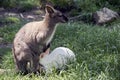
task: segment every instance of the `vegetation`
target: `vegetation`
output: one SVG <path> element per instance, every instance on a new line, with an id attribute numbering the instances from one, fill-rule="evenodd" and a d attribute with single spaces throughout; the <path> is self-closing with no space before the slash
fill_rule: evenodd
<path id="1" fill-rule="evenodd" d="M 119 7 L 120 1 L 116 0 L 76 0 L 76 5 L 82 9 L 82 11 L 83 11 L 87 12 L 85 11 L 89 12 L 93 12 L 101 8 L 106 7 L 107 7 L 114 10 L 119 10 L 120 5 Z"/>
<path id="2" fill-rule="evenodd" d="M 76 55 L 77 61 L 71 65 L 68 66 L 68 70 L 64 70 L 62 71 L 58 74 L 54 72 L 53 73 L 53 74 L 37 76 L 36 75 L 32 75 L 32 77 L 29 77 L 29 75 L 23 76 L 13 73 L 15 72 L 11 72 L 5 73 L 0 75 L 0 79 L 3 80 L 27 80 L 42 80 L 46 79 L 51 80 L 90 80 L 88 79 L 97 80 L 119 80 L 120 78 L 120 71 L 119 73 L 120 67 L 120 53 L 119 55 L 120 51 L 120 24 L 114 26 L 111 29 L 103 27 L 90 25 L 91 24 L 75 23 L 69 23 L 65 24 L 61 24 L 59 25 L 56 33 L 52 43 L 52 50 L 57 47 L 62 46 L 67 47 L 74 51 L 75 55 Z M 3 53 L 2 57 L 2 61 L 0 64 L 0 68 L 9 69 L 15 68 L 14 67 L 14 65 L 11 49 L 2 48 L 1 50 L 0 48 L 0 53 Z M 19 29 L 21 25 L 20 24 L 18 25 L 12 25 L 11 27 L 7 28 L 6 27 L 0 28 L 0 32 L 4 35 L 4 39 L 8 42 L 12 42 L 13 38 L 13 37 L 15 34 Z"/>
<path id="3" fill-rule="evenodd" d="M 21 26 L 21 23 L 16 23 L 18 24 L 15 23 L 11 25 L 8 25 L 10 24 L 3 26 L 5 27 L 0 28 L 0 37 L 4 38 L 3 39 L 2 43 L 11 43 L 12 42 L 15 35 L 15 34 Z"/>
<path id="4" fill-rule="evenodd" d="M 107 7 L 114 10 L 119 11 L 120 9 L 120 1 L 118 0 L 96 0 L 98 1 L 94 0 L 43 0 L 45 1 L 41 0 L 1 0 L 0 3 L 1 4 L 0 7 L 3 6 L 5 8 L 18 8 L 22 10 L 29 10 L 33 8 L 34 7 L 40 6 L 41 5 L 45 3 L 50 3 L 54 5 L 56 7 L 60 9 L 66 11 L 64 10 L 69 11 L 73 9 L 77 9 L 78 11 L 89 12 L 93 12 L 99 9 L 99 8 L 106 7 Z"/>
<path id="5" fill-rule="evenodd" d="M 22 12 L 30 10 L 38 6 L 39 6 L 39 0 L 2 0 L 1 2 L 0 0 L 0 5 L 1 3 L 0 7 L 3 7 L 7 9 L 15 8 Z"/>
<path id="6" fill-rule="evenodd" d="M 20 19 L 16 17 L 4 17 L 6 18 L 2 18 L 0 19 L 0 23 L 4 24 L 13 23 L 17 23 L 15 24 L 20 23 Z"/>

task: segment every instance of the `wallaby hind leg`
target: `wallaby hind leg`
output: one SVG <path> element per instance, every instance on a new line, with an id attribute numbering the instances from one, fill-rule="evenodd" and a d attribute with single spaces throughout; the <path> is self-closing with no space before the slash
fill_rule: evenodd
<path id="1" fill-rule="evenodd" d="M 30 63 L 31 58 L 32 60 L 32 55 L 31 51 L 27 45 L 25 43 L 21 42 L 18 46 L 18 44 L 14 45 L 14 59 L 16 66 L 17 71 L 23 73 L 23 74 L 27 74 L 29 72 L 27 67 L 29 67 L 27 65 L 29 61 Z"/>
<path id="2" fill-rule="evenodd" d="M 40 66 L 39 65 L 39 56 L 35 56 L 37 57 L 33 57 L 32 64 L 31 62 L 32 68 L 32 72 L 36 74 L 39 73 Z"/>
<path id="3" fill-rule="evenodd" d="M 22 61 L 18 61 L 16 67 L 16 68 L 18 71 L 19 72 L 23 74 L 24 75 L 28 74 L 27 65 L 27 61 L 21 60 Z"/>

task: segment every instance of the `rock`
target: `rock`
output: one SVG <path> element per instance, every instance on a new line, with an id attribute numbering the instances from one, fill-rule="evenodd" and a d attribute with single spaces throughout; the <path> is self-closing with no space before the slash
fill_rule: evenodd
<path id="1" fill-rule="evenodd" d="M 5 9 L 2 7 L 0 7 L 0 11 L 3 11 Z"/>
<path id="2" fill-rule="evenodd" d="M 113 21 L 115 19 L 119 18 L 119 14 L 118 13 L 111 10 L 105 7 L 104 8 L 99 10 L 100 11 L 95 11 L 97 12 L 93 13 L 93 18 L 95 22 L 95 23 L 99 25 L 100 24 L 102 24 Z"/>
<path id="3" fill-rule="evenodd" d="M 17 14 L 15 13 L 9 12 L 7 12 L 3 15 L 8 16 L 17 16 Z"/>
<path id="4" fill-rule="evenodd" d="M 27 18 L 30 19 L 35 19 L 35 17 L 31 15 L 28 15 Z"/>
<path id="5" fill-rule="evenodd" d="M 1 36 L 0 38 L 0 43 L 4 40 Z"/>

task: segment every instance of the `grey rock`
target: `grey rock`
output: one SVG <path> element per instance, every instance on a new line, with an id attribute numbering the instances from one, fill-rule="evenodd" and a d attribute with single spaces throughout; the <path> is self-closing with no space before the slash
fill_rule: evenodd
<path id="1" fill-rule="evenodd" d="M 116 19 L 120 18 L 118 13 L 109 9 L 105 7 L 104 8 L 99 10 L 100 11 L 95 11 L 97 12 L 93 13 L 93 18 L 96 24 L 102 24 L 113 21 L 115 19 Z"/>
<path id="2" fill-rule="evenodd" d="M 3 40 L 2 36 L 1 38 L 0 36 L 0 42 L 4 41 Z"/>

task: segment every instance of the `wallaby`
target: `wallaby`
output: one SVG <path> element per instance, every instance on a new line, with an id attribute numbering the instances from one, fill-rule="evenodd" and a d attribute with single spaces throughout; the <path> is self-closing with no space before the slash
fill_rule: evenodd
<path id="1" fill-rule="evenodd" d="M 60 22 L 63 23 L 67 22 L 68 20 L 68 18 L 59 11 L 55 9 L 51 6 L 50 5 L 46 5 L 45 9 L 46 13 L 44 19 L 41 21 L 30 22 L 26 24 L 19 30 L 15 36 L 13 43 L 13 47 L 12 49 L 14 57 L 15 64 L 16 66 L 16 70 L 19 72 L 21 72 L 25 74 L 28 74 L 29 72 L 27 68 L 27 64 L 30 63 L 31 67 L 31 69 L 30 73 L 34 73 L 38 72 L 41 66 L 40 65 L 39 61 L 40 57 L 39 59 L 40 54 L 42 54 L 42 53 L 47 51 L 49 49 L 51 40 L 52 40 L 54 34 L 56 29 L 56 24 Z"/>

